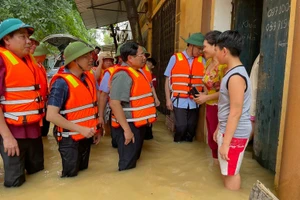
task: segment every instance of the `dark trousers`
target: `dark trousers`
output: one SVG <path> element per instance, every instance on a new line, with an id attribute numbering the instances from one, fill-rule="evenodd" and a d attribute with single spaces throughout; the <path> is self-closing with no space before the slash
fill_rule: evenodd
<path id="1" fill-rule="evenodd" d="M 152 124 L 146 126 L 146 130 L 144 139 L 146 140 L 150 140 L 153 139 Z"/>
<path id="2" fill-rule="evenodd" d="M 119 162 L 119 171 L 130 169 L 136 167 L 136 163 L 137 161 L 140 157 L 144 140 L 144 139 L 146 128 L 145 126 L 139 127 L 140 128 L 135 127 L 133 123 L 129 123 L 130 128 L 134 135 L 135 141 L 135 143 L 130 142 L 130 143 L 126 145 L 124 144 L 125 142 L 124 131 L 121 127 L 117 128 L 113 128 L 115 132 L 116 136 L 116 140 L 118 144 Z"/>
<path id="3" fill-rule="evenodd" d="M 43 145 L 41 137 L 34 139 L 17 139 L 18 144 L 20 152 L 20 156 L 8 156 L 4 151 L 3 140 L 0 135 L 0 152 L 3 160 L 5 173 L 4 178 L 4 186 L 9 187 L 17 187 L 22 185 L 25 181 L 25 169 L 28 174 L 32 174 L 44 169 L 44 160 Z"/>
<path id="4" fill-rule="evenodd" d="M 111 143 L 113 148 L 118 148 L 118 144 L 116 138 L 116 132 L 114 128 L 112 126 L 111 129 Z"/>
<path id="5" fill-rule="evenodd" d="M 82 170 L 87 169 L 88 167 L 90 153 L 90 149 L 91 145 L 93 142 L 93 138 L 78 140 L 80 141 L 75 141 L 70 137 L 63 137 L 61 141 L 59 141 L 59 150 L 62 160 L 62 164 L 63 168 L 61 177 L 70 177 L 77 176 L 79 171 Z"/>
<path id="6" fill-rule="evenodd" d="M 175 127 L 176 131 L 174 135 L 174 142 L 187 141 L 192 142 L 196 132 L 196 130 L 198 119 L 198 108 L 196 109 L 185 109 L 173 107 L 173 109 L 175 117 Z"/>
<path id="7" fill-rule="evenodd" d="M 43 121 L 43 126 L 41 128 L 41 135 L 43 136 L 47 136 L 49 131 L 50 126 L 50 122 L 46 120 L 46 116 L 44 116 Z"/>

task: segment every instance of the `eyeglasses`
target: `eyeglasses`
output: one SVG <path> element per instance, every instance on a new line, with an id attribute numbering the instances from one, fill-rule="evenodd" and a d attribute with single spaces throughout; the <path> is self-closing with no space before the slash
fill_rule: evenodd
<path id="1" fill-rule="evenodd" d="M 81 57 L 88 59 L 93 56 L 92 55 L 90 52 L 86 54 Z"/>
<path id="2" fill-rule="evenodd" d="M 202 51 L 203 51 L 204 47 L 202 46 L 194 46 L 197 50 Z"/>
<path id="3" fill-rule="evenodd" d="M 145 57 L 145 54 L 143 52 L 142 54 L 136 55 L 134 56 L 137 57 Z"/>

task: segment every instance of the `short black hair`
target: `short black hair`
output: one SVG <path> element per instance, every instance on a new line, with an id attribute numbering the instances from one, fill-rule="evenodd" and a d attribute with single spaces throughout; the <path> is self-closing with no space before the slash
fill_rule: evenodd
<path id="1" fill-rule="evenodd" d="M 120 55 L 123 61 L 126 62 L 127 62 L 128 58 L 129 55 L 133 56 L 137 54 L 138 48 L 139 47 L 138 43 L 134 42 L 127 42 L 123 44 L 120 49 Z"/>
<path id="2" fill-rule="evenodd" d="M 207 42 L 211 45 L 216 45 L 217 39 L 218 37 L 222 32 L 216 30 L 212 30 L 214 31 L 211 31 L 205 34 L 204 39 L 208 41 Z"/>
<path id="3" fill-rule="evenodd" d="M 155 59 L 151 57 L 152 58 L 147 58 L 147 61 L 152 63 L 152 65 L 156 66 L 157 63 Z"/>
<path id="4" fill-rule="evenodd" d="M 97 49 L 100 51 L 101 51 L 101 48 L 97 46 L 94 48 Z"/>
<path id="5" fill-rule="evenodd" d="M 242 38 L 238 31 L 228 30 L 219 35 L 219 36 L 217 40 L 216 45 L 217 46 L 221 49 L 226 48 L 229 50 L 232 56 L 239 57 L 240 54 L 242 50 L 243 39 Z"/>
<path id="6" fill-rule="evenodd" d="M 1 39 L 0 42 L 0 46 L 5 47 L 5 44 L 3 39 Z"/>

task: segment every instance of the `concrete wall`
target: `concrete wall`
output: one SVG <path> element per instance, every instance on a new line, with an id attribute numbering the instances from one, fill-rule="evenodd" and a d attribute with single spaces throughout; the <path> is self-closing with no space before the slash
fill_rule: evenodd
<path id="1" fill-rule="evenodd" d="M 300 49 L 300 34 L 299 36 L 300 28 L 300 0 L 291 0 L 291 8 L 296 7 L 294 17 L 291 9 L 291 17 L 292 25 L 290 22 L 290 31 L 293 31 L 293 35 L 289 34 L 293 39 L 289 40 L 289 47 L 292 42 L 293 44 L 292 49 L 288 49 L 293 53 L 291 53 L 290 74 L 288 78 L 288 93 L 286 106 L 286 115 L 283 141 L 283 145 L 281 157 L 281 166 L 279 182 L 278 194 L 280 199 L 300 199 L 300 161 L 299 144 L 300 140 L 299 135 L 300 125 L 299 121 L 300 117 L 300 108 L 299 104 L 300 100 L 300 89 L 299 85 L 300 65 L 300 59 L 299 55 Z M 294 31 L 293 28 L 293 22 L 295 22 L 294 27 Z M 289 59 L 289 51 L 287 56 Z M 297 2 L 294 5 L 293 2 Z"/>
<path id="2" fill-rule="evenodd" d="M 212 25 L 213 30 L 216 30 L 223 31 L 231 29 L 231 18 L 232 6 L 231 1 L 233 0 L 214 0 L 214 7 L 213 26 Z"/>

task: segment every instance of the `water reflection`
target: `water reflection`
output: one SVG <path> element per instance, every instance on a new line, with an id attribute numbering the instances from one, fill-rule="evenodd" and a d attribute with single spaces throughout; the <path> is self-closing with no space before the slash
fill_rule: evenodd
<path id="1" fill-rule="evenodd" d="M 4 174 L 3 170 L 2 159 L 0 162 L 0 199 L 18 200 L 47 199 L 92 199 L 115 200 L 119 199 L 142 200 L 154 199 L 173 200 L 197 199 L 214 200 L 224 199 L 239 200 L 248 199 L 252 186 L 258 178 L 267 188 L 273 188 L 273 182 L 274 176 L 268 171 L 259 166 L 256 161 L 251 159 L 251 152 L 246 152 L 241 171 L 242 181 L 242 189 L 237 192 L 232 192 L 223 188 L 221 177 L 218 166 L 213 165 L 213 161 L 210 157 L 210 150 L 206 144 L 197 142 L 176 144 L 172 142 L 172 138 L 165 126 L 162 118 L 160 118 L 153 128 L 154 132 L 154 140 L 149 141 L 145 141 L 142 155 L 135 169 L 126 171 L 118 172 L 117 167 L 118 157 L 117 150 L 111 147 L 109 136 L 104 137 L 98 146 L 93 146 L 91 154 L 89 169 L 80 172 L 78 176 L 74 178 L 60 178 L 61 170 L 61 163 L 57 145 L 54 139 L 51 135 L 44 139 L 45 159 L 45 170 L 33 175 L 27 176 L 27 180 L 24 185 L 18 188 L 7 189 L 3 185 Z"/>

